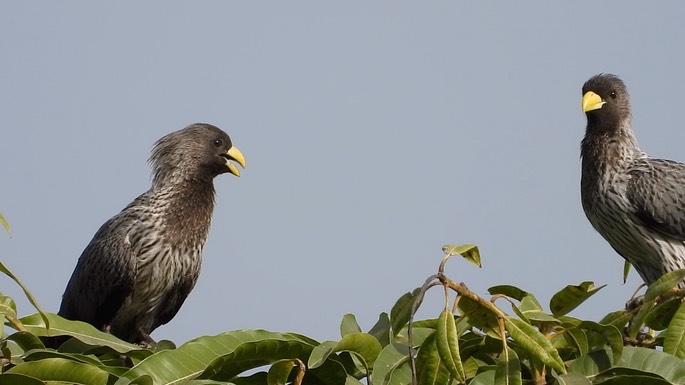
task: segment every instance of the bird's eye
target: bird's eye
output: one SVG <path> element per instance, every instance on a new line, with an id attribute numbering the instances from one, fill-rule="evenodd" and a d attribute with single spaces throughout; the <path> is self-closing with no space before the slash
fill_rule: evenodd
<path id="1" fill-rule="evenodd" d="M 612 91 L 610 94 L 610 96 L 613 100 L 614 99 L 618 96 L 617 95 L 616 91 Z"/>
<path id="2" fill-rule="evenodd" d="M 217 147 L 221 147 L 223 145 L 223 141 L 220 139 L 215 139 L 213 142 L 214 146 Z"/>

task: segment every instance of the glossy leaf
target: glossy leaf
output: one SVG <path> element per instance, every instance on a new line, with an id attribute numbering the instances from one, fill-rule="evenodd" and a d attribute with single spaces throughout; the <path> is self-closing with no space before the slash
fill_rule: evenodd
<path id="1" fill-rule="evenodd" d="M 572 345 L 576 349 L 580 355 L 587 354 L 590 348 L 587 335 L 584 330 L 578 327 L 572 327 L 564 331 L 564 336 Z"/>
<path id="2" fill-rule="evenodd" d="M 578 285 L 567 285 L 565 288 L 553 295 L 550 301 L 550 309 L 553 315 L 558 317 L 559 316 L 567 314 L 593 295 L 605 286 L 595 287 L 593 282 L 589 281 L 585 281 Z"/>
<path id="3" fill-rule="evenodd" d="M 387 313 L 384 312 L 379 315 L 379 318 L 375 325 L 370 329 L 368 333 L 372 335 L 380 342 L 383 347 L 388 345 L 391 340 L 391 325 L 389 317 Z"/>
<path id="4" fill-rule="evenodd" d="M 590 321 L 582 321 L 578 327 L 579 329 L 589 331 L 596 333 L 602 337 L 602 346 L 607 345 L 610 347 L 612 354 L 612 360 L 617 361 L 621 358 L 624 349 L 623 342 L 623 337 L 619 329 L 612 325 L 604 325 Z"/>
<path id="5" fill-rule="evenodd" d="M 341 338 L 348 334 L 362 332 L 361 328 L 357 322 L 356 318 L 354 314 L 348 314 L 350 313 L 344 315 L 340 327 Z"/>
<path id="6" fill-rule="evenodd" d="M 449 244 L 442 247 L 442 249 L 445 254 L 450 256 L 455 255 L 460 255 L 470 262 L 474 264 L 479 267 L 482 267 L 481 262 L 479 250 L 477 246 L 471 244 L 455 245 Z"/>
<path id="7" fill-rule="evenodd" d="M 506 352 L 502 352 L 499 358 L 497 365 L 494 384 L 497 385 L 521 385 L 522 383 L 521 363 L 515 351 L 509 348 L 506 348 Z"/>
<path id="8" fill-rule="evenodd" d="M 445 308 L 438 319 L 438 323 L 435 334 L 435 339 L 439 355 L 442 362 L 454 378 L 462 382 L 465 380 L 465 375 L 462 361 L 461 360 L 458 340 L 459 338 L 453 314 Z"/>
<path id="9" fill-rule="evenodd" d="M 48 358 L 37 361 L 27 362 L 9 369 L 6 373 L 22 374 L 45 381 L 95 385 L 106 385 L 109 374 L 105 371 L 98 368 L 92 365 L 76 362 L 75 361 L 61 358 Z"/>
<path id="10" fill-rule="evenodd" d="M 569 373 L 561 375 L 555 377 L 559 385 L 592 385 L 592 382 L 586 377 L 576 373 Z"/>
<path id="11" fill-rule="evenodd" d="M 37 336 L 29 332 L 16 332 L 6 337 L 7 341 L 12 341 L 18 345 L 24 352 L 34 349 L 43 349 L 45 348 L 43 344 Z"/>
<path id="12" fill-rule="evenodd" d="M 512 339 L 522 346 L 528 353 L 546 365 L 551 367 L 562 373 L 566 371 L 562 360 L 558 352 L 547 338 L 543 335 L 534 327 L 516 318 L 505 318 L 505 327 Z"/>
<path id="13" fill-rule="evenodd" d="M 648 313 L 644 319 L 644 324 L 648 327 L 654 330 L 661 330 L 666 329 L 681 305 L 681 298 L 673 297 L 656 304 L 652 310 Z"/>
<path id="14" fill-rule="evenodd" d="M 521 299 L 520 307 L 521 311 L 525 313 L 533 311 L 543 311 L 543 308 L 533 294 L 529 293 L 525 293 L 527 294 Z"/>
<path id="15" fill-rule="evenodd" d="M 117 384 L 125 384 L 127 380 L 131 380 L 144 376 L 149 376 L 155 384 L 177 383 L 196 378 L 226 381 L 247 370 L 276 362 L 283 359 L 297 358 L 306 361 L 317 342 L 294 333 L 277 333 L 260 330 L 240 330 L 212 336 L 200 337 L 190 341 L 175 350 L 166 350 L 150 356 L 124 374 Z M 346 374 L 342 365 L 334 360 L 329 360 L 318 370 L 309 370 L 306 375 L 319 379 L 321 384 L 340 383 L 345 382 Z"/>
<path id="16" fill-rule="evenodd" d="M 613 325 L 619 329 L 623 329 L 625 327 L 632 317 L 631 313 L 625 310 L 618 310 L 608 314 L 599 321 L 599 324 L 606 325 Z"/>
<path id="17" fill-rule="evenodd" d="M 412 308 L 416 299 L 422 288 L 418 288 L 411 292 L 407 292 L 398 299 L 392 308 L 390 314 L 390 319 L 393 335 L 395 336 L 406 326 L 410 319 Z"/>
<path id="18" fill-rule="evenodd" d="M 551 315 L 542 311 L 530 311 L 526 312 L 522 312 L 526 320 L 533 321 L 538 323 L 542 322 L 558 324 L 562 322 L 557 319 Z"/>
<path id="19" fill-rule="evenodd" d="M 631 263 L 626 260 L 624 261 L 623 272 L 623 283 L 624 285 L 627 281 L 628 276 L 632 265 L 631 264 Z"/>
<path id="20" fill-rule="evenodd" d="M 4 373 L 0 375 L 0 385 L 45 385 L 45 382 L 33 377 L 27 375 L 14 373 Z"/>
<path id="21" fill-rule="evenodd" d="M 529 293 L 517 287 L 510 285 L 498 285 L 489 288 L 488 291 L 490 295 L 504 295 L 520 301 L 529 294 Z"/>
<path id="22" fill-rule="evenodd" d="M 662 295 L 677 286 L 677 284 L 685 279 L 685 269 L 680 269 L 669 272 L 663 275 L 648 287 L 645 293 L 644 298 L 644 302 L 648 302 L 654 300 L 659 296 Z"/>
<path id="23" fill-rule="evenodd" d="M 420 348 L 416 358 L 417 376 L 419 385 L 440 385 L 447 384 L 450 378 L 450 374 L 446 367 L 442 364 L 435 340 L 435 334 L 431 334 L 428 338 L 426 338 Z"/>
<path id="24" fill-rule="evenodd" d="M 16 318 L 17 314 L 16 305 L 14 301 L 11 297 L 0 295 L 0 313 L 9 316 Z"/>
<path id="25" fill-rule="evenodd" d="M 469 385 L 491 385 L 495 383 L 495 370 L 487 370 L 489 371 L 484 371 L 480 373 L 472 379 L 469 383 Z"/>
<path id="26" fill-rule="evenodd" d="M 640 333 L 647 317 L 652 311 L 656 304 L 655 299 L 650 301 L 644 301 L 640 307 L 637 313 L 632 317 L 627 329 L 629 335 L 632 339 L 636 339 L 638 334 Z"/>
<path id="27" fill-rule="evenodd" d="M 660 376 L 673 383 L 685 383 L 685 362 L 674 356 L 663 352 L 651 349 L 628 346 L 624 348 L 622 356 L 619 361 L 614 361 L 608 349 L 602 349 L 576 359 L 569 368 L 569 372 L 573 372 L 587 376 L 596 376 L 606 371 L 610 371 L 614 367 L 622 367 L 653 374 Z"/>
<path id="28" fill-rule="evenodd" d="M 23 291 L 25 296 L 38 312 L 43 321 L 44 325 L 48 327 L 50 326 L 49 321 L 45 314 L 42 310 L 33 296 L 28 289 L 4 264 L 0 262 L 0 272 L 1 272 L 8 276 L 17 283 Z"/>
<path id="29" fill-rule="evenodd" d="M 8 232 L 6 233 L 11 233 L 11 229 L 9 223 L 6 219 L 1 213 L 0 215 L 0 226 L 1 226 Z"/>
<path id="30" fill-rule="evenodd" d="M 267 376 L 267 385 L 285 385 L 291 372 L 297 365 L 296 361 L 289 359 L 276 361 L 269 369 Z"/>
<path id="31" fill-rule="evenodd" d="M 663 351 L 674 355 L 682 359 L 685 358 L 685 302 L 680 304 L 680 305 L 664 333 L 664 338 Z"/>
<path id="32" fill-rule="evenodd" d="M 483 329 L 497 328 L 498 323 L 496 315 L 473 300 L 467 297 L 460 297 L 458 308 L 461 315 L 467 319 L 471 326 Z"/>
<path id="33" fill-rule="evenodd" d="M 29 332 L 37 336 L 43 337 L 68 335 L 72 336 L 89 345 L 100 346 L 107 346 L 120 353 L 126 353 L 135 350 L 141 350 L 140 346 L 128 343 L 119 339 L 111 334 L 102 332 L 96 329 L 91 325 L 83 322 L 67 320 L 55 314 L 49 313 L 43 314 L 49 321 L 51 326 L 48 332 L 42 318 L 37 314 L 30 315 L 22 318 L 20 320 Z"/>
<path id="34" fill-rule="evenodd" d="M 331 354 L 343 351 L 354 353 L 365 362 L 368 368 L 372 368 L 382 348 L 378 340 L 369 334 L 365 333 L 353 333 L 345 336 L 339 342 L 331 344 L 332 341 L 326 342 L 314 348 L 312 352 L 307 366 L 312 369 L 316 368 L 322 365 Z"/>
<path id="35" fill-rule="evenodd" d="M 409 363 L 409 351 L 406 345 L 393 343 L 384 347 L 374 364 L 372 375 L 373 385 L 407 385 L 411 384 L 411 369 Z"/>

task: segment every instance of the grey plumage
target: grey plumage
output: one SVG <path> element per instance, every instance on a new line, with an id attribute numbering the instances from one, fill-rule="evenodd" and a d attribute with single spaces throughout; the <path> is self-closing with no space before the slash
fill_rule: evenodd
<path id="1" fill-rule="evenodd" d="M 582 88 L 583 98 L 582 106 L 587 118 L 586 134 L 581 144 L 582 167 L 581 188 L 582 205 L 586 215 L 592 225 L 620 255 L 631 263 L 645 282 L 650 284 L 662 275 L 673 270 L 685 268 L 685 164 L 667 160 L 650 158 L 638 146 L 632 128 L 632 119 L 629 95 L 623 82 L 615 75 L 601 74 L 589 79 Z"/>
<path id="2" fill-rule="evenodd" d="M 81 255 L 65 291 L 59 313 L 62 317 L 87 322 L 130 342 L 150 344 L 154 343 L 149 335 L 155 328 L 170 321 L 178 311 L 197 281 L 200 269 L 202 250 L 208 234 L 214 203 L 214 177 L 227 171 L 239 177 L 239 172 L 232 160 L 245 167 L 244 157 L 233 145 L 228 135 L 216 127 L 208 124 L 195 124 L 161 138 L 154 146 L 150 160 L 153 170 L 152 186 L 115 216 L 102 225 Z"/>

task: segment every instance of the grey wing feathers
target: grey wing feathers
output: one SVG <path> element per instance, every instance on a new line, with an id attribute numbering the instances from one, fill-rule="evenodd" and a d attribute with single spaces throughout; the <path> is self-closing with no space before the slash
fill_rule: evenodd
<path id="1" fill-rule="evenodd" d="M 183 280 L 177 283 L 169 292 L 166 298 L 153 322 L 152 329 L 154 329 L 169 322 L 178 312 L 194 286 L 197 279 L 197 275 L 194 277 L 187 277 Z"/>
<path id="2" fill-rule="evenodd" d="M 81 255 L 65 291 L 59 313 L 63 317 L 82 321 L 90 323 L 101 329 L 109 323 L 123 303 L 124 299 L 129 295 L 134 277 L 135 259 L 132 255 L 132 249 L 130 244 L 126 242 L 126 227 L 122 225 L 122 216 L 118 215 L 103 224 Z"/>
<path id="3" fill-rule="evenodd" d="M 636 161 L 629 171 L 630 178 L 627 189 L 627 196 L 635 211 L 636 217 L 647 227 L 670 238 L 685 241 L 685 164 L 667 160 L 643 158 Z"/>

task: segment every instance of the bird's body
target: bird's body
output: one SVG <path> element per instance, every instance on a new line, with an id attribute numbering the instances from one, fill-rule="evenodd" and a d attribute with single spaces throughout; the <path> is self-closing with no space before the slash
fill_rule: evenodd
<path id="1" fill-rule="evenodd" d="M 632 128 L 632 119 L 628 93 L 623 81 L 612 75 L 602 74 L 590 78 L 583 87 L 583 108 L 588 120 L 585 136 L 581 144 L 582 169 L 581 186 L 582 205 L 586 215 L 592 225 L 620 255 L 632 264 L 646 283 L 650 284 L 665 273 L 685 267 L 685 164 L 667 160 L 651 158 L 638 147 Z"/>
<path id="2" fill-rule="evenodd" d="M 64 293 L 59 314 L 65 318 L 84 321 L 130 342 L 151 344 L 150 332 L 173 319 L 196 282 L 200 271 L 202 250 L 208 234 L 214 203 L 213 177 L 228 171 L 239 176 L 238 169 L 229 161 L 234 160 L 244 167 L 244 159 L 224 132 L 211 125 L 196 124 L 166 136 L 157 142 L 150 160 L 154 169 L 153 186 L 137 198 L 119 213 L 102 225 L 82 254 Z"/>

